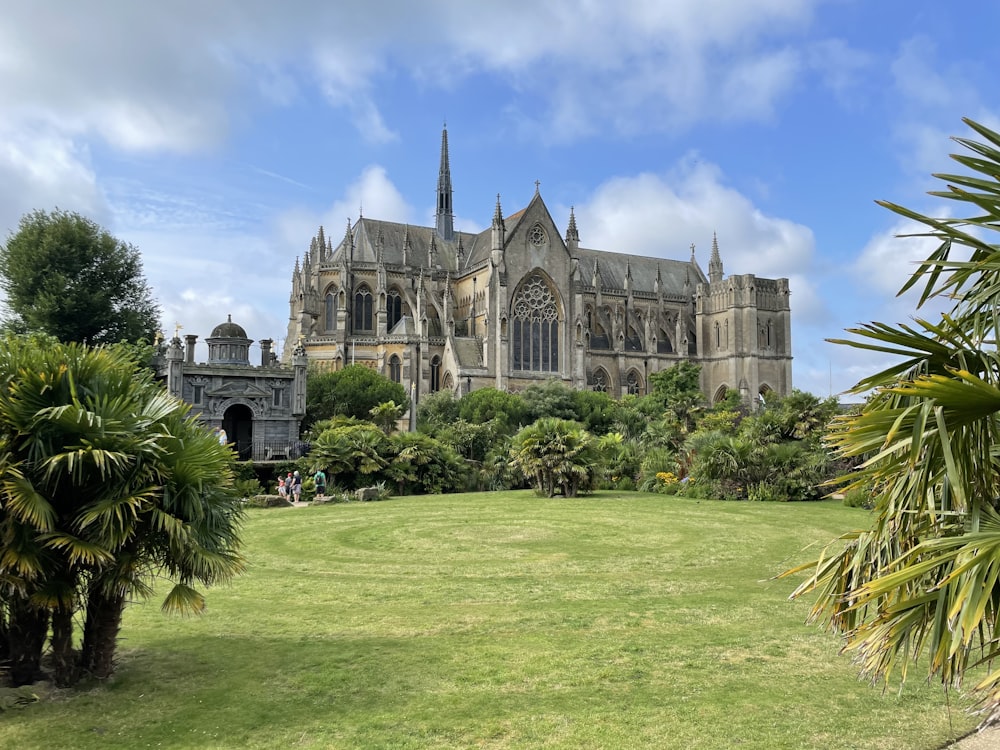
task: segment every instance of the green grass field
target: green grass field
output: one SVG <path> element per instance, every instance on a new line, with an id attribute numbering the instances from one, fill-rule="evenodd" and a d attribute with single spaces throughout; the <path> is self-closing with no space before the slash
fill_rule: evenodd
<path id="1" fill-rule="evenodd" d="M 121 639 L 119 670 L 111 683 L 76 693 L 50 693 L 43 702 L 0 714 L 0 748 L 582 748 L 935 749 L 974 726 L 962 700 L 914 677 L 901 693 L 896 686 L 886 692 L 861 682 L 835 637 L 803 623 L 809 604 L 786 600 L 795 582 L 770 578 L 808 555 L 802 548 L 868 522 L 866 512 L 830 502 L 807 504 L 720 503 L 651 495 L 603 493 L 573 500 L 536 498 L 527 491 L 392 499 L 388 502 L 251 511 L 244 535 L 251 570 L 230 587 L 209 590 L 209 612 L 188 620 L 160 615 L 158 600 L 128 609 Z"/>

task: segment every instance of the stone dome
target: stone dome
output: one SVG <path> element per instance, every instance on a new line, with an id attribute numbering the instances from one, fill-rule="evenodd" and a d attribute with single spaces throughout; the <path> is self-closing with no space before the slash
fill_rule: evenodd
<path id="1" fill-rule="evenodd" d="M 245 330 L 239 324 L 232 323 L 231 314 L 227 316 L 227 321 L 216 326 L 212 332 L 210 338 L 233 338 L 246 339 L 247 335 Z"/>

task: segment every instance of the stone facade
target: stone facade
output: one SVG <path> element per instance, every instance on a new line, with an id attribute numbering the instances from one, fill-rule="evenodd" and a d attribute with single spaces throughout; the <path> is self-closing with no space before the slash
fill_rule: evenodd
<path id="1" fill-rule="evenodd" d="M 788 279 L 762 279 L 750 274 L 725 277 L 717 241 L 714 236 L 707 277 L 698 264 L 692 246 L 689 260 L 673 260 L 583 248 L 572 208 L 564 235 L 559 231 L 538 190 L 525 208 L 505 218 L 498 195 L 491 227 L 477 234 L 453 230 L 451 181 L 446 129 L 442 138 L 435 227 L 418 227 L 362 217 L 348 227 L 336 246 L 321 228 L 293 272 L 287 339 L 318 369 L 336 369 L 358 362 L 406 386 L 415 402 L 426 393 L 448 388 L 460 394 L 486 386 L 515 391 L 554 378 L 574 388 L 604 390 L 614 396 L 647 393 L 650 375 L 685 359 L 701 364 L 702 391 L 713 401 L 735 388 L 748 406 L 769 391 L 784 395 L 791 391 L 791 341 Z M 286 345 L 284 359 L 290 363 L 294 356 Z"/>
<path id="2" fill-rule="evenodd" d="M 260 340 L 261 362 L 259 366 L 251 365 L 249 359 L 250 340 L 242 327 L 230 319 L 216 327 L 208 338 L 209 356 L 207 363 L 195 363 L 196 335 L 185 335 L 185 344 L 176 334 L 156 360 L 157 374 L 165 381 L 168 391 L 190 404 L 200 420 L 209 426 L 223 429 L 242 460 L 271 461 L 296 458 L 300 455 L 299 428 L 305 409 L 307 360 L 303 349 L 292 353 L 287 364 L 280 364 L 273 352 L 271 339 Z"/>

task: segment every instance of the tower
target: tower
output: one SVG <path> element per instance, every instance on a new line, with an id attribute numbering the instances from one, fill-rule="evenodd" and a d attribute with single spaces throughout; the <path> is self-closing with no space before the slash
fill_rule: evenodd
<path id="1" fill-rule="evenodd" d="M 437 189 L 436 232 L 441 239 L 451 242 L 454 234 L 452 200 L 452 187 L 450 171 L 447 130 L 446 125 L 442 131 L 441 154 Z"/>

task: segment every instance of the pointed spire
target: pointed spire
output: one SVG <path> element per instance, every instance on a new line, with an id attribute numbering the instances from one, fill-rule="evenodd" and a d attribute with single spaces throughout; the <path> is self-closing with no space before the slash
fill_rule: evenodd
<path id="1" fill-rule="evenodd" d="M 723 266 L 719 252 L 716 233 L 713 232 L 713 241 L 711 255 L 708 270 L 709 279 L 711 283 L 722 281 L 723 277 Z"/>
<path id="2" fill-rule="evenodd" d="M 597 259 L 595 259 L 594 263 L 592 279 L 592 285 L 596 288 L 600 288 L 600 282 L 599 263 Z"/>
<path id="3" fill-rule="evenodd" d="M 453 225 L 452 190 L 448 144 L 447 127 L 446 123 L 442 130 L 441 153 L 437 191 L 436 232 L 443 240 L 452 241 L 454 233 Z"/>
<path id="4" fill-rule="evenodd" d="M 566 244 L 579 243 L 579 234 L 578 232 L 575 218 L 574 207 L 571 205 L 570 212 L 569 222 L 566 233 Z"/>
<path id="5" fill-rule="evenodd" d="M 349 248 L 353 246 L 353 238 L 351 222 L 349 218 L 347 218 L 345 233 L 343 243 L 345 248 Z"/>
<path id="6" fill-rule="evenodd" d="M 324 230 L 322 225 L 320 225 L 317 235 L 317 242 L 320 247 L 325 247 L 326 241 Z"/>
<path id="7" fill-rule="evenodd" d="M 691 243 L 690 247 L 691 251 L 691 255 L 690 262 L 692 263 L 696 263 L 695 248 L 695 243 Z"/>
<path id="8" fill-rule="evenodd" d="M 430 243 L 428 250 L 428 266 L 432 269 L 437 266 L 437 256 L 436 235 L 432 233 Z"/>
<path id="9" fill-rule="evenodd" d="M 402 259 L 404 266 L 408 266 L 410 262 L 411 243 L 408 223 L 404 230 L 404 235 L 402 247 Z"/>
<path id="10" fill-rule="evenodd" d="M 457 258 L 459 262 L 463 261 L 465 252 L 462 237 L 460 232 L 458 236 L 457 254 Z"/>
<path id="11" fill-rule="evenodd" d="M 662 288 L 662 284 L 661 267 L 660 263 L 657 263 L 657 273 L 656 278 L 654 282 L 654 293 L 659 294 Z"/>
<path id="12" fill-rule="evenodd" d="M 505 229 L 504 221 L 503 219 L 499 192 L 497 195 L 496 205 L 492 223 L 492 228 L 501 230 Z"/>
<path id="13" fill-rule="evenodd" d="M 376 238 L 376 261 L 381 264 L 383 262 L 384 240 L 384 234 L 380 225 Z"/>
<path id="14" fill-rule="evenodd" d="M 630 262 L 630 258 L 626 258 L 625 287 L 626 291 L 630 291 L 632 286 L 632 276 Z"/>

